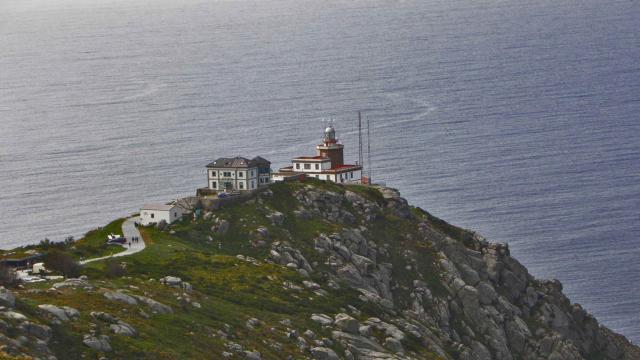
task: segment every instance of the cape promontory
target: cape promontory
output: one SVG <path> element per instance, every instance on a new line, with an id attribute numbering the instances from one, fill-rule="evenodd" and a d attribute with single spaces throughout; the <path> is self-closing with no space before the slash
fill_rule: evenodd
<path id="1" fill-rule="evenodd" d="M 0 289 L 0 358 L 77 359 L 418 359 L 507 360 L 640 359 L 640 349 L 602 325 L 580 305 L 569 302 L 559 281 L 536 279 L 510 254 L 508 246 L 488 241 L 478 234 L 452 225 L 408 204 L 395 189 L 312 181 L 278 183 L 219 207 L 194 199 L 181 202 L 187 215 L 179 222 L 139 228 L 145 249 L 125 256 L 78 264 L 76 260 L 108 255 L 111 249 L 103 243 L 106 235 L 122 226 L 124 218 L 87 234 L 82 240 L 45 244 L 12 250 L 12 254 L 29 252 L 53 253 L 65 277 Z M 65 255 L 74 260 L 65 266 Z"/>

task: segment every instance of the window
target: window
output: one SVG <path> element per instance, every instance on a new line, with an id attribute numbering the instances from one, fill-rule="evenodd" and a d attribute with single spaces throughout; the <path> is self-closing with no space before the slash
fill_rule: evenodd
<path id="1" fill-rule="evenodd" d="M 150 216 L 152 219 L 155 218 L 155 214 L 153 213 L 152 212 Z"/>
<path id="2" fill-rule="evenodd" d="M 239 184 L 239 189 L 244 189 L 244 184 L 245 183 L 241 182 Z"/>
<path id="3" fill-rule="evenodd" d="M 307 170 L 311 169 L 311 164 L 305 163 L 304 165 L 304 169 Z"/>
<path id="4" fill-rule="evenodd" d="M 231 177 L 231 172 L 223 172 L 223 176 L 226 177 Z"/>
<path id="5" fill-rule="evenodd" d="M 251 182 L 251 188 L 255 188 L 255 182 L 253 179 Z"/>
<path id="6" fill-rule="evenodd" d="M 238 175 L 238 177 L 243 177 L 244 176 L 244 172 L 239 172 Z"/>
<path id="7" fill-rule="evenodd" d="M 215 171 L 211 171 L 211 177 L 216 177 L 216 171 L 214 170 Z"/>
<path id="8" fill-rule="evenodd" d="M 214 180 L 212 183 L 211 181 L 211 187 L 212 189 L 216 189 L 217 188 L 217 184 Z"/>
<path id="9" fill-rule="evenodd" d="M 352 178 L 354 177 L 353 172 L 350 173 L 350 174 L 351 179 Z"/>
<path id="10" fill-rule="evenodd" d="M 319 174 L 318 176 L 316 173 L 315 178 L 319 178 Z"/>
<path id="11" fill-rule="evenodd" d="M 177 212 L 174 212 L 174 217 L 177 217 L 178 216 Z"/>
<path id="12" fill-rule="evenodd" d="M 296 163 L 296 169 L 300 169 L 300 164 L 298 163 Z"/>
<path id="13" fill-rule="evenodd" d="M 319 164 L 315 164 L 315 169 L 318 170 L 319 170 Z"/>
<path id="14" fill-rule="evenodd" d="M 254 170 L 251 170 L 250 176 L 253 177 L 254 175 Z"/>

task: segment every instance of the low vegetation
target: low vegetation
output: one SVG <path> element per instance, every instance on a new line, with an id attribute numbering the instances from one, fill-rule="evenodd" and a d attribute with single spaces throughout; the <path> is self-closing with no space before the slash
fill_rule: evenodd
<path id="1" fill-rule="evenodd" d="M 78 259 L 104 256 L 122 248 L 105 245 L 106 235 L 121 232 L 123 218 L 90 232 L 82 239 L 61 245 L 45 244 L 30 248 L 46 252 L 45 265 L 63 276 L 76 278 L 56 283 L 48 282 L 33 283 L 14 290 L 17 300 L 13 308 L 37 327 L 28 339 L 46 332 L 36 326 L 48 326 L 52 330 L 46 346 L 6 347 L 9 355 L 34 354 L 42 358 L 54 354 L 60 359 L 96 359 L 102 357 L 121 359 L 271 359 L 348 358 L 362 349 L 362 342 L 371 341 L 376 350 L 397 358 L 418 359 L 441 359 L 462 358 L 465 350 L 461 343 L 440 339 L 444 330 L 467 335 L 470 321 L 462 315 L 448 319 L 450 302 L 456 301 L 440 262 L 448 260 L 444 253 L 456 258 L 465 256 L 465 249 L 478 245 L 473 233 L 449 224 L 418 208 L 412 208 L 390 190 L 383 192 L 368 186 L 345 186 L 313 180 L 302 183 L 279 183 L 239 204 L 190 216 L 165 228 L 139 227 L 146 249 L 129 256 L 88 263 L 83 267 L 78 266 Z M 4 317 L 8 324 L 7 337 L 21 335 L 19 321 Z M 9 287 L 12 279 L 0 269 L 0 280 Z M 506 300 L 510 295 L 509 288 L 496 286 Z M 532 329 L 543 329 L 541 325 L 529 317 Z M 449 321 L 442 331 L 439 321 Z M 531 311 L 544 308 L 537 305 Z"/>

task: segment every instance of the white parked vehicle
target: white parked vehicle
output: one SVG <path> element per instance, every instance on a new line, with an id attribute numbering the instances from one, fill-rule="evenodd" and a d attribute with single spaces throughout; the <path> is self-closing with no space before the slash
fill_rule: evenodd
<path id="1" fill-rule="evenodd" d="M 32 267 L 32 274 L 38 274 L 45 273 L 46 271 L 44 264 L 45 263 L 39 262 L 41 263 L 34 263 Z"/>

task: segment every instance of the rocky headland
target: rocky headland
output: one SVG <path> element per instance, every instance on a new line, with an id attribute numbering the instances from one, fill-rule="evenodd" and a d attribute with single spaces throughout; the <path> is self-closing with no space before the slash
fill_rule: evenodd
<path id="1" fill-rule="evenodd" d="M 510 253 L 507 245 L 489 242 L 479 234 L 451 225 L 418 208 L 412 207 L 393 189 L 308 181 L 303 183 L 278 183 L 231 206 L 211 210 L 196 199 L 185 202 L 191 210 L 200 209 L 199 216 L 191 216 L 175 224 L 140 229 L 147 246 L 144 251 L 116 260 L 86 264 L 79 277 L 0 289 L 0 358 L 77 359 L 344 359 L 579 360 L 640 360 L 640 349 L 602 325 L 583 308 L 567 299 L 558 280 L 535 279 Z M 67 244 L 64 250 L 73 254 L 87 239 Z"/>

